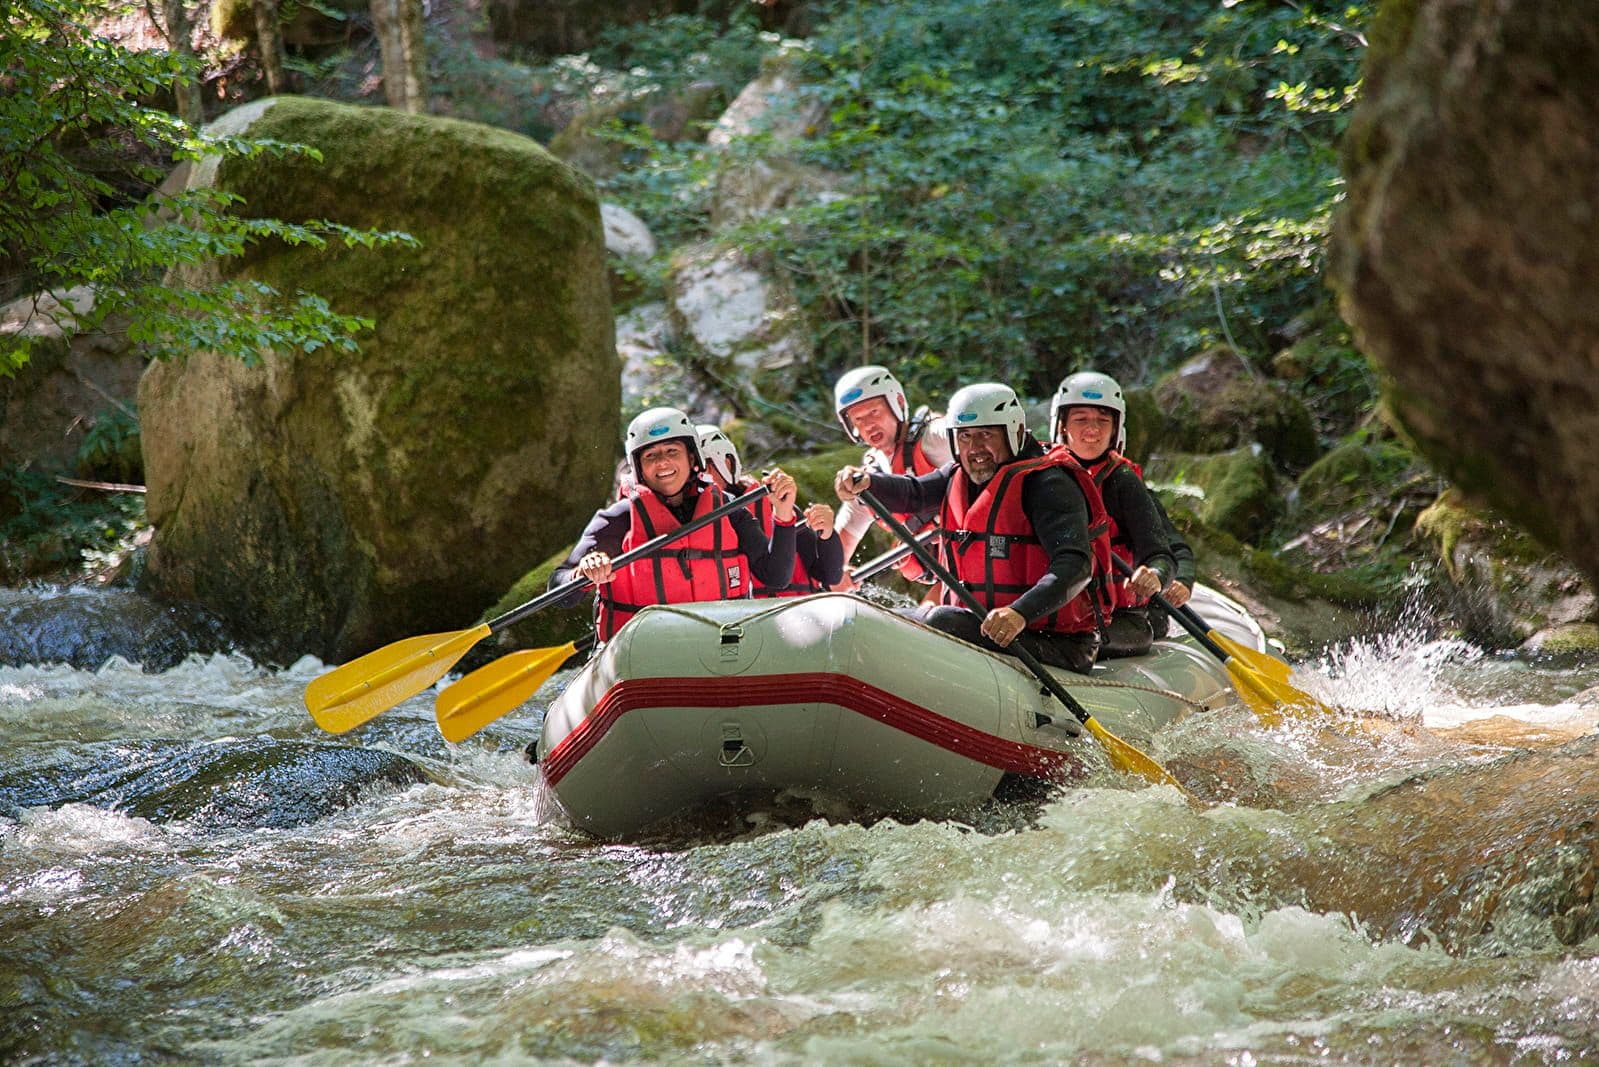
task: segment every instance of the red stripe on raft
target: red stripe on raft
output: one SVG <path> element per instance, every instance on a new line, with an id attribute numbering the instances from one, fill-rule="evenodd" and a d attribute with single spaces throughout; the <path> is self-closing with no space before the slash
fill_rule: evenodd
<path id="1" fill-rule="evenodd" d="M 816 672 L 744 677 L 645 678 L 625 680 L 613 685 L 579 726 L 566 736 L 542 762 L 544 777 L 551 786 L 559 782 L 601 739 L 620 717 L 630 711 L 649 708 L 752 707 L 765 705 L 830 704 L 855 712 L 967 758 L 1004 771 L 1041 778 L 1062 779 L 1082 770 L 1082 764 L 1071 754 L 1005 740 L 946 717 L 848 675 Z"/>

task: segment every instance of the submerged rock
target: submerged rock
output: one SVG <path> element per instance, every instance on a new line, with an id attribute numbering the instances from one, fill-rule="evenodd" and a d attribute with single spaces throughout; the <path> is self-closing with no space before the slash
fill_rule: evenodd
<path id="1" fill-rule="evenodd" d="M 208 829 L 286 828 L 304 825 L 350 806 L 365 788 L 376 785 L 405 786 L 426 780 L 417 765 L 394 753 L 323 743 L 293 742 L 264 737 L 240 740 L 103 742 L 83 747 L 72 761 L 0 774 L 0 813 L 14 815 L 19 809 L 83 803 L 158 822 L 182 821 Z"/>

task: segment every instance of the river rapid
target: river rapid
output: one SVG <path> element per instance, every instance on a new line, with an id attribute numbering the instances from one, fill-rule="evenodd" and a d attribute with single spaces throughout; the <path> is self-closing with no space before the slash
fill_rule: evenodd
<path id="1" fill-rule="evenodd" d="M 1160 733 L 1149 747 L 1205 804 L 1111 774 L 1034 803 L 984 808 L 959 821 L 847 820 L 795 797 L 752 815 L 724 811 L 635 844 L 598 843 L 569 829 L 522 751 L 536 737 L 544 706 L 537 700 L 455 747 L 438 738 L 429 691 L 339 739 L 319 732 L 300 701 L 320 662 L 267 670 L 237 653 L 194 651 L 154 672 L 128 660 L 0 666 L 0 1063 L 673 1063 L 1486 1064 L 1599 1063 L 1599 827 L 1599 663 L 1549 665 L 1491 656 L 1414 628 L 1365 636 L 1297 668 L 1294 683 L 1326 700 L 1383 712 L 1359 723 L 1295 722 L 1267 729 L 1242 707 L 1195 716 Z M 92 596 L 37 589 L 0 599 L 0 624 L 15 627 L 24 612 L 99 604 Z"/>

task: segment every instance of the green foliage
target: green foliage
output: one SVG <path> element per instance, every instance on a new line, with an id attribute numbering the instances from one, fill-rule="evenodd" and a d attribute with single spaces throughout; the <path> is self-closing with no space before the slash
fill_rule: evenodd
<path id="1" fill-rule="evenodd" d="M 73 468 L 81 477 L 134 484 L 142 480 L 142 458 L 140 452 L 138 416 L 126 408 L 118 406 L 102 411 L 95 416 L 79 446 Z"/>
<path id="2" fill-rule="evenodd" d="M 918 391 L 938 394 L 971 377 L 1001 377 L 1033 395 L 1046 395 L 1062 375 L 1087 364 L 1142 381 L 1209 343 L 1226 343 L 1262 363 L 1281 345 L 1280 332 L 1295 315 L 1328 301 L 1320 283 L 1330 211 L 1340 191 L 1334 146 L 1356 89 L 1368 4 L 1275 4 L 1205 0 L 930 0 L 917 4 L 871 4 L 837 3 L 809 45 L 809 91 L 827 105 L 828 125 L 818 138 L 788 150 L 844 179 L 846 197 L 799 205 L 725 236 L 783 266 L 819 330 L 821 376 L 862 359 L 863 320 L 876 358 L 904 371 Z M 705 162 L 678 148 L 659 152 L 606 190 L 674 239 L 709 235 Z M 766 148 L 758 141 L 718 155 L 717 167 Z"/>
<path id="3" fill-rule="evenodd" d="M 657 88 L 671 93 L 698 81 L 715 84 L 726 99 L 731 99 L 757 74 L 761 55 L 779 43 L 777 35 L 760 31 L 755 13 L 746 6 L 723 21 L 700 15 L 670 14 L 643 25 L 616 25 L 605 30 L 588 58 L 600 68 L 622 72 L 626 89 L 634 92 Z"/>
<path id="4" fill-rule="evenodd" d="M 0 467 L 0 582 L 10 583 L 78 565 L 91 553 L 111 551 L 144 521 L 144 498 L 141 494 L 107 493 L 66 486 L 48 474 L 8 465 Z"/>
<path id="5" fill-rule="evenodd" d="M 125 321 L 128 337 L 156 359 L 207 349 L 255 361 L 264 350 L 354 349 L 356 335 L 372 325 L 368 319 L 335 311 L 315 295 L 244 282 L 168 286 L 165 272 L 238 255 L 263 242 L 374 247 L 412 242 L 406 234 L 358 230 L 321 220 L 297 225 L 245 215 L 239 198 L 212 189 L 154 193 L 174 163 L 285 154 L 317 155 L 311 148 L 268 141 L 206 136 L 148 102 L 195 75 L 182 57 L 164 52 L 134 51 L 93 35 L 93 24 L 125 9 L 88 0 L 16 0 L 0 25 L 0 68 L 7 82 L 0 111 L 0 245 L 17 273 L 5 285 L 9 294 L 46 292 L 59 295 L 81 285 L 93 288 L 95 306 L 63 324 L 69 332 L 98 330 L 114 319 Z M 0 373 L 9 374 L 26 362 L 36 339 L 9 334 L 0 344 Z"/>

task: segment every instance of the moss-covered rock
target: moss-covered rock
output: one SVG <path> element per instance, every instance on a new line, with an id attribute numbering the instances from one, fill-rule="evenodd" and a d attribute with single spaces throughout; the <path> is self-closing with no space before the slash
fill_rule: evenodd
<path id="1" fill-rule="evenodd" d="M 1307 526 L 1388 497 L 1392 489 L 1411 477 L 1425 472 L 1424 466 L 1416 455 L 1403 445 L 1393 442 L 1368 443 L 1358 439 L 1344 442 L 1313 463 L 1299 478 L 1292 493 L 1288 521 Z"/>
<path id="2" fill-rule="evenodd" d="M 1303 402 L 1282 384 L 1258 378 L 1237 354 L 1225 347 L 1207 350 L 1160 379 L 1153 390 L 1164 417 L 1165 447 L 1178 451 L 1201 453 L 1219 452 L 1258 442 L 1279 465 L 1294 471 L 1310 465 L 1320 451 L 1311 415 Z"/>
<path id="3" fill-rule="evenodd" d="M 1599 170 L 1599 29 L 1591 5 L 1577 0 L 1516 0 L 1484 6 L 1472 0 L 1406 0 L 1378 5 L 1360 100 L 1342 144 L 1347 197 L 1335 224 L 1328 273 L 1362 348 L 1384 372 L 1384 394 L 1407 434 L 1452 483 L 1479 497 L 1599 578 L 1599 462 L 1593 444 L 1599 427 L 1599 322 L 1591 281 L 1599 275 L 1599 210 L 1595 209 L 1594 176 Z"/>
<path id="4" fill-rule="evenodd" d="M 1593 589 L 1570 562 L 1552 553 L 1518 527 L 1488 509 L 1469 502 L 1458 489 L 1446 490 L 1416 521 L 1415 531 L 1420 541 L 1436 554 L 1445 577 L 1458 595 L 1459 613 L 1470 637 L 1487 645 L 1518 645 L 1550 627 L 1593 621 L 1599 608 Z"/>
<path id="5" fill-rule="evenodd" d="M 1174 483 L 1195 488 L 1201 493 L 1197 513 L 1205 523 L 1240 540 L 1255 543 L 1269 530 L 1282 512 L 1283 502 L 1271 465 L 1260 450 L 1250 446 L 1212 455 L 1177 454 L 1153 456 L 1146 468 L 1146 477 L 1153 481 Z"/>
<path id="6" fill-rule="evenodd" d="M 1124 389 L 1124 397 L 1127 409 L 1126 439 L 1127 443 L 1126 454 L 1137 462 L 1142 463 L 1154 454 L 1171 447 L 1167 426 L 1168 420 L 1152 390 L 1145 388 Z"/>
<path id="7" fill-rule="evenodd" d="M 409 634 L 458 627 L 572 535 L 570 515 L 588 513 L 609 491 L 619 415 L 618 377 L 598 208 L 591 183 L 524 137 L 468 123 L 278 96 L 230 114 L 222 129 L 319 148 L 326 162 L 271 156 L 228 162 L 210 181 L 245 198 L 250 213 L 296 220 L 331 218 L 356 226 L 409 231 L 422 247 L 380 251 L 267 246 L 227 266 L 239 278 L 321 293 L 339 310 L 372 315 L 378 324 L 358 356 L 267 354 L 257 369 L 204 354 L 149 369 L 139 387 L 150 516 L 157 528 L 148 575 L 157 591 L 206 604 L 281 657 L 310 652 L 340 660 Z"/>

